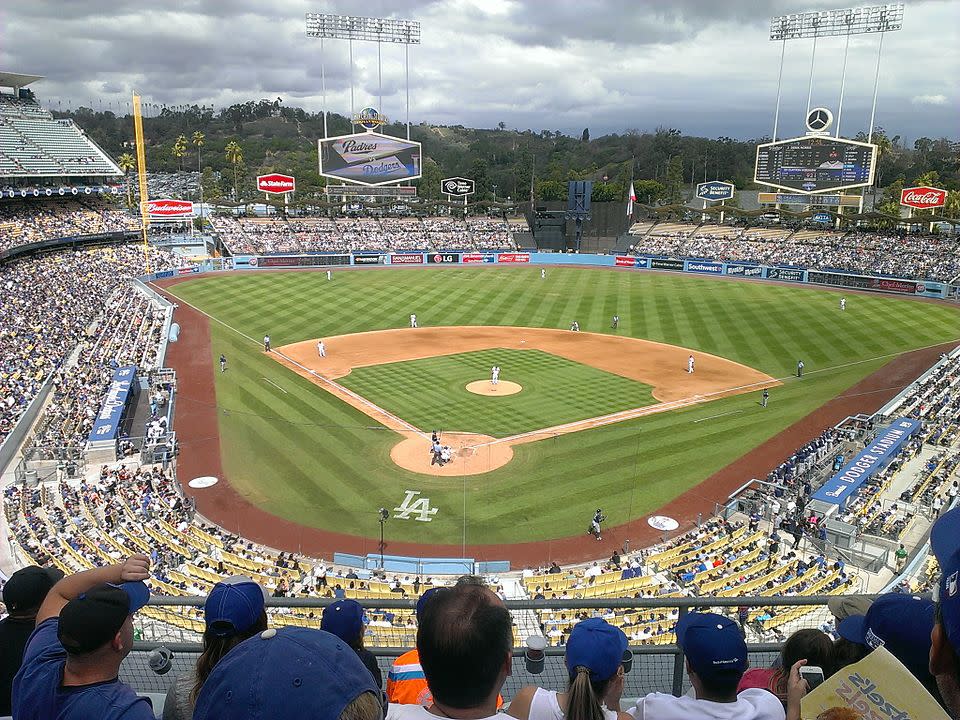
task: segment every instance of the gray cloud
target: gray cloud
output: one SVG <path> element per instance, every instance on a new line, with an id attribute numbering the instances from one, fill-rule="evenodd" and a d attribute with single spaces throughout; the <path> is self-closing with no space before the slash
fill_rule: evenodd
<path id="1" fill-rule="evenodd" d="M 48 76 L 34 87 L 41 99 L 56 107 L 84 104 L 125 107 L 135 87 L 153 104 L 225 104 L 276 95 L 314 111 L 321 109 L 320 41 L 305 37 L 304 13 L 314 11 L 408 18 L 423 22 L 423 44 L 410 48 L 412 120 L 488 127 L 502 121 L 511 127 L 578 131 L 588 125 L 594 134 L 668 125 L 696 134 L 753 137 L 771 132 L 780 46 L 766 40 L 770 15 L 836 6 L 827 0 L 773 0 L 760 7 L 756 0 L 686 0 L 634 2 L 627 0 L 412 0 L 403 3 L 371 0 L 358 9 L 356 2 L 307 0 L 186 0 L 148 11 L 140 0 L 70 2 L 35 0 L 0 9 L 0 68 Z M 907 7 L 904 29 L 885 38 L 877 122 L 904 135 L 955 135 L 960 99 L 960 5 L 955 2 L 913 2 Z M 850 135 L 868 124 L 877 37 L 852 40 L 844 112 L 844 131 Z M 781 113 L 781 134 L 799 132 L 806 99 L 811 43 L 801 40 L 788 44 Z M 350 73 L 346 41 L 324 42 L 328 108 L 341 113 L 350 112 Z M 842 38 L 819 41 L 813 101 L 837 108 Z M 383 112 L 396 119 L 404 115 L 405 85 L 402 47 L 383 44 Z M 376 104 L 379 93 L 375 44 L 354 43 L 354 107 Z"/>

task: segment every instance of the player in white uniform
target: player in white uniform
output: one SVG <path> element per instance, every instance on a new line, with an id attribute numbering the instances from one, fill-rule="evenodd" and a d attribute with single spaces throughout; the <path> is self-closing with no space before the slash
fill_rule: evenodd
<path id="1" fill-rule="evenodd" d="M 326 272 L 327 279 L 328 281 L 332 280 L 332 271 L 329 270 L 327 271 Z"/>
<path id="2" fill-rule="evenodd" d="M 841 311 L 845 311 L 846 304 L 846 300 L 843 296 L 840 300 L 840 309 Z"/>
<path id="3" fill-rule="evenodd" d="M 695 359 L 693 355 L 688 356 L 687 369 L 688 374 L 694 373 Z"/>
<path id="4" fill-rule="evenodd" d="M 499 366 L 493 366 L 492 383 L 494 385 L 499 385 L 500 368 Z"/>
<path id="5" fill-rule="evenodd" d="M 411 314 L 410 317 L 410 327 L 412 328 L 416 328 L 418 327 L 416 314 Z"/>
<path id="6" fill-rule="evenodd" d="M 317 348 L 319 357 L 326 357 L 326 352 L 324 340 L 320 339 L 317 344 Z"/>
<path id="7" fill-rule="evenodd" d="M 545 279 L 546 274 L 545 273 L 545 269 L 543 268 L 542 267 L 540 272 L 541 274 L 541 279 Z"/>
<path id="8" fill-rule="evenodd" d="M 271 348 L 270 336 L 268 334 L 264 336 L 263 344 L 265 353 L 266 352 L 270 352 Z"/>

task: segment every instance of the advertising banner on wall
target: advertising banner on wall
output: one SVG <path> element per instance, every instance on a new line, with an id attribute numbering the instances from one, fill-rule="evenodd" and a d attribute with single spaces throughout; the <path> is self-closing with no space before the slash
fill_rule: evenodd
<path id="1" fill-rule="evenodd" d="M 807 281 L 811 283 L 878 291 L 914 295 L 917 291 L 918 283 L 914 281 L 891 278 L 881 278 L 846 274 L 842 273 L 815 271 L 808 271 Z"/>
<path id="2" fill-rule="evenodd" d="M 762 204 L 788 204 L 834 206 L 858 207 L 861 197 L 857 195 L 843 195 L 835 194 L 825 195 L 817 194 L 807 195 L 784 193 L 760 192 L 758 196 L 758 202 Z"/>
<path id="3" fill-rule="evenodd" d="M 354 265 L 367 265 L 384 264 L 386 256 L 377 254 L 378 255 L 353 255 Z"/>
<path id="4" fill-rule="evenodd" d="M 119 432 L 123 413 L 131 396 L 136 378 L 137 366 L 124 366 L 116 369 L 104 397 L 101 408 L 96 416 L 88 439 L 92 441 L 101 440 L 108 440 L 116 438 Z"/>
<path id="5" fill-rule="evenodd" d="M 351 182 L 361 185 L 374 186 L 419 178 L 421 174 L 421 143 L 372 132 L 365 132 L 318 140 L 319 164 L 320 175 L 337 180 Z"/>
<path id="6" fill-rule="evenodd" d="M 794 282 L 803 282 L 804 274 L 805 271 L 796 269 L 778 268 L 768 268 L 766 275 L 767 279 L 780 280 Z"/>
<path id="7" fill-rule="evenodd" d="M 499 253 L 496 260 L 500 263 L 530 263 L 530 257 L 529 253 Z"/>
<path id="8" fill-rule="evenodd" d="M 346 265 L 350 264 L 350 255 L 279 255 L 277 256 L 259 256 L 258 263 L 260 267 L 302 267 L 323 266 Z"/>
<path id="9" fill-rule="evenodd" d="M 194 204 L 190 201 L 186 201 L 166 198 L 164 199 L 149 200 L 147 203 L 147 209 L 151 220 L 154 221 L 166 219 L 179 219 L 189 218 L 194 216 Z"/>
<path id="10" fill-rule="evenodd" d="M 762 277 L 763 272 L 763 268 L 760 266 L 737 264 L 728 264 L 726 267 L 726 274 L 731 275 L 747 277 Z"/>
<path id="11" fill-rule="evenodd" d="M 401 265 L 424 264 L 424 258 L 423 254 L 417 253 L 403 253 L 399 254 L 392 254 L 390 257 L 390 264 L 397 265 Z"/>
<path id="12" fill-rule="evenodd" d="M 705 262 L 697 261 L 687 261 L 686 269 L 688 272 L 714 274 L 722 274 L 723 270 L 723 265 L 720 263 Z"/>
<path id="13" fill-rule="evenodd" d="M 460 262 L 460 255 L 456 253 L 429 253 L 427 256 L 428 263 L 435 264 L 452 264 Z"/>
<path id="14" fill-rule="evenodd" d="M 635 258 L 632 256 L 615 256 L 615 266 L 622 267 L 635 267 Z"/>
<path id="15" fill-rule="evenodd" d="M 666 258 L 650 258 L 649 263 L 649 268 L 654 269 L 676 271 L 682 271 L 684 268 L 684 261 L 682 260 Z"/>
<path id="16" fill-rule="evenodd" d="M 461 256 L 461 262 L 465 264 L 496 263 L 496 255 L 492 253 L 466 253 Z"/>

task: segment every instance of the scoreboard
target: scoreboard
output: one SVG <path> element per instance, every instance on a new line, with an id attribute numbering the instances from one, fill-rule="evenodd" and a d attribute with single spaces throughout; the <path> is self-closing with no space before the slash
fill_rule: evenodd
<path id="1" fill-rule="evenodd" d="M 806 194 L 829 192 L 870 185 L 873 181 L 876 158 L 876 145 L 838 138 L 809 136 L 758 145 L 754 179 L 756 183 Z"/>

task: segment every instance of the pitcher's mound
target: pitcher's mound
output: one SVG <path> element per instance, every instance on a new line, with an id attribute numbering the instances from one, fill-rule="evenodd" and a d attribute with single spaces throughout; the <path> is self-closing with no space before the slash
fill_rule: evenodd
<path id="1" fill-rule="evenodd" d="M 441 444 L 449 446 L 452 450 L 452 460 L 443 465 L 431 464 L 432 456 L 430 438 L 417 435 L 406 438 L 392 448 L 390 457 L 398 466 L 414 472 L 436 476 L 458 476 L 482 474 L 499 468 L 508 463 L 513 457 L 513 450 L 507 443 L 485 444 L 495 438 L 480 434 L 449 432 L 443 432 L 440 438 Z"/>
<path id="2" fill-rule="evenodd" d="M 475 394 L 487 396 L 503 396 L 512 395 L 518 393 L 522 390 L 522 386 L 517 383 L 509 381 L 501 381 L 496 385 L 491 384 L 489 380 L 481 380 L 471 382 L 466 385 L 466 390 Z"/>

